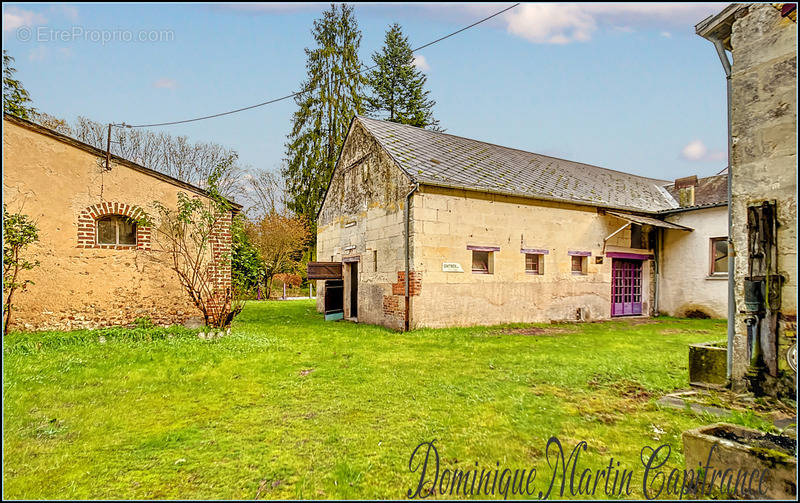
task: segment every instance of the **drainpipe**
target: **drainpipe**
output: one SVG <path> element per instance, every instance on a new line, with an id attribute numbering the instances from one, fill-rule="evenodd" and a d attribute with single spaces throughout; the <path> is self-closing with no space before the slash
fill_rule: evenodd
<path id="1" fill-rule="evenodd" d="M 731 64 L 721 40 L 715 38 L 710 40 L 714 45 L 724 70 L 726 78 L 727 104 L 727 132 L 728 170 L 727 187 L 728 209 L 728 267 L 729 271 L 728 284 L 728 312 L 727 355 L 727 377 L 730 381 L 732 376 L 733 358 L 733 347 L 735 331 L 735 283 L 734 279 L 735 263 L 735 252 L 732 237 L 732 227 L 733 223 L 732 212 L 732 156 L 731 95 L 732 91 L 731 78 Z"/>
<path id="2" fill-rule="evenodd" d="M 405 270 L 405 283 L 404 287 L 405 301 L 405 316 L 404 327 L 405 331 L 409 331 L 410 321 L 410 249 L 410 204 L 412 196 L 419 188 L 418 182 L 406 196 L 405 207 L 405 244 L 404 248 Z"/>

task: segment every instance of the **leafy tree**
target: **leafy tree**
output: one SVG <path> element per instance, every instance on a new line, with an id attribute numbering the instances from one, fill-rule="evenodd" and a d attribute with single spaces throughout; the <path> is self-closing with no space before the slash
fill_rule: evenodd
<path id="1" fill-rule="evenodd" d="M 21 271 L 31 270 L 39 265 L 39 260 L 29 261 L 23 256 L 26 248 L 38 240 L 38 229 L 35 223 L 26 215 L 19 212 L 10 215 L 4 203 L 3 208 L 3 293 L 4 297 L 3 310 L 3 319 L 4 333 L 8 330 L 13 304 L 13 296 L 17 290 L 24 291 L 28 284 L 34 283 L 29 279 L 21 280 L 20 275 Z"/>
<path id="2" fill-rule="evenodd" d="M 257 221 L 247 223 L 246 231 L 251 241 L 257 250 L 264 267 L 262 276 L 266 290 L 266 296 L 268 299 L 271 292 L 273 278 L 276 274 L 296 272 L 302 262 L 303 253 L 311 236 L 309 228 L 304 218 L 271 212 L 265 215 Z"/>
<path id="3" fill-rule="evenodd" d="M 177 209 L 168 208 L 159 201 L 155 201 L 154 205 L 160 215 L 160 223 L 157 229 L 160 240 L 167 255 L 170 266 L 197 308 L 202 312 L 206 325 L 210 327 L 223 328 L 229 326 L 233 319 L 243 309 L 243 304 L 235 289 L 229 288 L 221 291 L 212 271 L 231 264 L 231 254 L 222 254 L 215 256 L 213 244 L 219 231 L 232 208 L 227 199 L 222 196 L 218 188 L 219 179 L 229 166 L 222 165 L 210 175 L 207 185 L 208 199 L 190 197 L 182 191 L 178 193 Z"/>
<path id="4" fill-rule="evenodd" d="M 232 225 L 232 261 L 231 265 L 232 271 L 232 279 L 234 286 L 243 292 L 251 292 L 259 286 L 263 280 L 264 264 L 259 255 L 258 251 L 250 240 L 249 236 L 245 231 L 246 221 L 243 215 L 239 214 L 234 219 Z"/>
<path id="5" fill-rule="evenodd" d="M 372 59 L 377 67 L 368 74 L 368 82 L 372 94 L 367 100 L 370 112 L 390 121 L 419 127 L 437 129 L 439 123 L 433 116 L 432 109 L 435 103 L 429 96 L 429 91 L 425 89 L 427 78 L 423 72 L 415 67 L 412 49 L 399 24 L 394 23 L 386 33 L 384 45 L 381 51 L 373 54 Z"/>
<path id="6" fill-rule="evenodd" d="M 307 79 L 302 83 L 300 92 L 295 98 L 298 109 L 292 116 L 292 125 L 287 144 L 287 164 L 283 172 L 287 187 L 289 209 L 304 217 L 313 225 L 351 120 L 355 115 L 364 113 L 362 90 L 365 79 L 361 73 L 362 67 L 358 57 L 361 35 L 351 6 L 331 4 L 330 10 L 324 12 L 321 19 L 315 20 L 312 32 L 317 46 L 313 49 L 306 49 L 307 61 Z"/>
<path id="7" fill-rule="evenodd" d="M 24 119 L 30 119 L 32 115 L 36 113 L 36 109 L 29 105 L 32 101 L 28 93 L 25 89 L 20 81 L 14 78 L 14 76 L 17 70 L 12 66 L 14 58 L 8 54 L 6 50 L 3 50 L 3 111 Z"/>

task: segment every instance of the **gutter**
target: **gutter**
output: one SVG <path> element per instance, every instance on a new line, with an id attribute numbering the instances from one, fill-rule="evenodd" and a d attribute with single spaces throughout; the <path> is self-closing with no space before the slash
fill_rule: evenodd
<path id="1" fill-rule="evenodd" d="M 408 332 L 410 325 L 410 205 L 412 196 L 419 188 L 419 183 L 417 183 L 405 197 L 405 200 L 404 245 L 405 272 L 404 283 L 405 308 L 404 325 L 404 330 Z"/>
<path id="2" fill-rule="evenodd" d="M 735 252 L 731 232 L 733 223 L 732 212 L 732 179 L 733 171 L 731 163 L 732 153 L 732 133 L 731 118 L 732 114 L 731 103 L 732 88 L 731 79 L 731 64 L 725 51 L 723 42 L 718 37 L 708 39 L 713 43 L 725 73 L 726 79 L 727 103 L 727 129 L 728 137 L 727 141 L 728 165 L 727 190 L 728 206 L 728 267 L 729 271 L 728 290 L 728 315 L 727 338 L 727 377 L 730 382 L 732 375 L 734 338 L 735 334 L 735 281 L 732 281 L 735 269 Z"/>

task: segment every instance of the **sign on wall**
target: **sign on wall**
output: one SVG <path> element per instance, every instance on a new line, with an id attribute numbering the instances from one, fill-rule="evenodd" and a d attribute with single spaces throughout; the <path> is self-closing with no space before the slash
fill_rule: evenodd
<path id="1" fill-rule="evenodd" d="M 442 264 L 442 268 L 443 272 L 464 272 L 463 268 L 462 267 L 459 263 L 445 262 Z"/>

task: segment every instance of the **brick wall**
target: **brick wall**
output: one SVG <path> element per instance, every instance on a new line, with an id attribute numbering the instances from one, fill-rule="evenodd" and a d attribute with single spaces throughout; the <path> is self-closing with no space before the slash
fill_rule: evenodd
<path id="1" fill-rule="evenodd" d="M 229 211 L 226 215 L 219 219 L 209 239 L 210 243 L 213 260 L 208 269 L 208 273 L 214 286 L 214 297 L 217 302 L 229 302 L 231 294 L 231 260 L 232 240 L 231 233 L 232 215 Z"/>
<path id="2" fill-rule="evenodd" d="M 77 248 L 126 249 L 151 250 L 151 234 L 152 230 L 150 226 L 137 225 L 136 245 L 110 245 L 97 243 L 97 220 L 107 215 L 119 215 L 137 220 L 145 216 L 145 212 L 137 206 L 118 202 L 108 201 L 94 204 L 82 210 L 78 217 Z"/>

